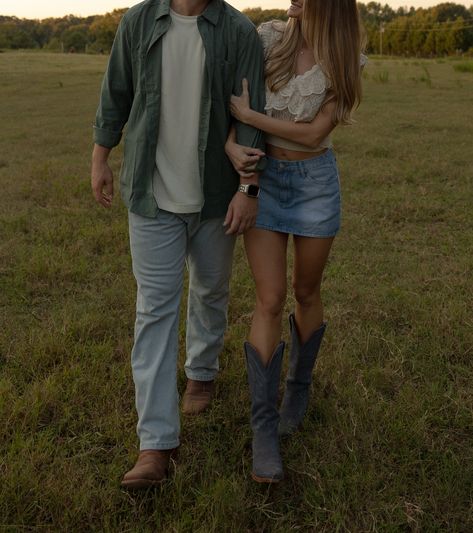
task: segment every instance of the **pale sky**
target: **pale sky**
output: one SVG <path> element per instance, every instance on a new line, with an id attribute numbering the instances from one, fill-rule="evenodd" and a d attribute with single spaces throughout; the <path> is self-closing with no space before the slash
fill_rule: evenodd
<path id="1" fill-rule="evenodd" d="M 129 7 L 139 2 L 134 0 L 40 0 L 0 0 L 0 15 L 16 16 L 20 18 L 36 18 L 59 17 L 69 14 L 84 16 L 95 14 L 102 14 L 111 11 L 116 8 Z M 277 8 L 286 9 L 289 5 L 291 0 L 229 0 L 228 2 L 240 10 L 249 7 L 260 7 L 264 9 Z M 439 4 L 443 0 L 390 0 L 386 1 L 380 0 L 381 4 L 387 3 L 394 8 L 405 5 L 417 7 L 427 7 Z M 452 0 L 457 3 L 469 6 L 473 3 L 473 0 Z"/>

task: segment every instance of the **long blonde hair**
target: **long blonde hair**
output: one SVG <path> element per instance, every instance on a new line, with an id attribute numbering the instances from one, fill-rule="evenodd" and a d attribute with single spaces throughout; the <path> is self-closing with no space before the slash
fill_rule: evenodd
<path id="1" fill-rule="evenodd" d="M 294 18 L 289 19 L 284 28 L 279 27 L 281 31 L 281 39 L 277 41 L 270 51 L 266 66 L 266 77 L 269 88 L 273 92 L 283 88 L 296 73 L 297 55 L 304 42 L 313 50 L 316 63 L 320 65 L 330 82 L 329 98 L 324 103 L 336 98 L 335 123 L 351 124 L 351 113 L 360 103 L 362 90 L 361 81 L 360 54 L 362 50 L 363 40 L 359 15 L 355 0 L 305 0 L 301 22 Z"/>

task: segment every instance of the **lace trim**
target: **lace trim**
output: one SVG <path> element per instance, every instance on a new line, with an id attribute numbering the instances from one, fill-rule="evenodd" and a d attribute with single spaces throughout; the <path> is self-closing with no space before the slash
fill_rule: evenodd
<path id="1" fill-rule="evenodd" d="M 267 87 L 266 94 L 266 102 L 265 110 L 269 111 L 272 109 L 280 111 L 287 109 L 296 121 L 312 120 L 323 101 L 328 87 L 327 79 L 319 65 L 314 65 L 311 69 L 300 75 L 293 77 L 280 91 L 273 93 Z"/>

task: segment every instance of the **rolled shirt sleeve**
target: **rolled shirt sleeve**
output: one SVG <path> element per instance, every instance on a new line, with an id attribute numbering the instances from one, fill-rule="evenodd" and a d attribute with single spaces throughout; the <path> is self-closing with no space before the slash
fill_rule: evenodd
<path id="1" fill-rule="evenodd" d="M 253 26 L 246 34 L 242 36 L 242 41 L 238 51 L 238 58 L 233 93 L 240 96 L 242 89 L 242 81 L 244 77 L 248 80 L 250 99 L 250 108 L 264 114 L 265 100 L 264 63 L 264 55 L 261 41 L 255 28 Z M 264 150 L 265 144 L 263 132 L 249 125 L 236 121 L 235 125 L 237 138 L 237 142 L 242 145 L 260 148 Z M 266 162 L 262 157 L 257 166 L 257 170 L 263 170 Z"/>
<path id="2" fill-rule="evenodd" d="M 128 119 L 133 100 L 134 91 L 133 86 L 133 77 L 130 40 L 124 16 L 119 25 L 112 48 L 107 68 L 102 84 L 99 104 L 94 125 L 94 143 L 109 148 L 115 147 L 121 140 L 123 129 Z"/>

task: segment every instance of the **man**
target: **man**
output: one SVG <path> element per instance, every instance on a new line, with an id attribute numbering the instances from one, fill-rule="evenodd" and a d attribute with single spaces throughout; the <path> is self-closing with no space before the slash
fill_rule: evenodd
<path id="1" fill-rule="evenodd" d="M 176 378 L 179 306 L 186 262 L 189 272 L 186 348 L 187 354 L 185 369 L 188 380 L 183 400 L 183 412 L 199 413 L 209 405 L 226 327 L 229 282 L 235 237 L 254 224 L 257 208 L 257 173 L 240 180 L 224 153 L 224 145 L 231 126 L 229 100 L 232 92 L 240 92 L 243 77 L 249 79 L 252 108 L 262 111 L 264 107 L 263 54 L 255 28 L 243 15 L 221 0 L 146 0 L 126 12 L 119 26 L 104 79 L 95 126 L 95 143 L 92 160 L 92 187 L 96 200 L 105 207 L 110 207 L 113 195 L 113 176 L 107 161 L 111 149 L 119 143 L 123 128 L 127 124 L 123 163 L 120 176 L 121 195 L 129 211 L 129 228 L 133 270 L 137 283 L 137 304 L 132 366 L 138 416 L 137 432 L 140 440 L 140 453 L 135 467 L 123 477 L 122 486 L 129 488 L 146 488 L 166 480 L 171 454 L 178 447 L 180 427 Z M 237 142 L 255 148 L 253 155 L 262 155 L 263 140 L 260 131 L 236 122 Z"/>

